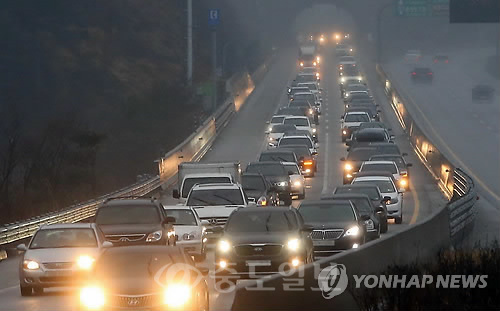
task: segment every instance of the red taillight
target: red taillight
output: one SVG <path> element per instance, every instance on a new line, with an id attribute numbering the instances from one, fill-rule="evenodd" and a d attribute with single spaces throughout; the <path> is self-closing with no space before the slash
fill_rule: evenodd
<path id="1" fill-rule="evenodd" d="M 448 63 L 448 60 L 445 60 L 445 63 Z"/>
<path id="2" fill-rule="evenodd" d="M 433 73 L 432 72 L 428 72 L 428 75 L 433 75 Z"/>
<path id="3" fill-rule="evenodd" d="M 434 63 L 438 63 L 438 60 L 434 60 Z"/>
<path id="4" fill-rule="evenodd" d="M 304 164 L 305 165 L 309 166 L 313 164 L 313 162 L 311 161 L 305 161 Z"/>
<path id="5" fill-rule="evenodd" d="M 412 72 L 412 75 L 416 75 L 416 72 Z"/>

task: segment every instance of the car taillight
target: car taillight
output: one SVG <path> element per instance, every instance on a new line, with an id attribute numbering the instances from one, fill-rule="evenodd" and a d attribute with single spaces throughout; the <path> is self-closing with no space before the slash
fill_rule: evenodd
<path id="1" fill-rule="evenodd" d="M 416 72 L 412 72 L 412 75 L 416 75 Z"/>
<path id="2" fill-rule="evenodd" d="M 434 63 L 437 63 L 438 61 L 439 60 L 434 60 Z"/>
<path id="3" fill-rule="evenodd" d="M 313 162 L 311 161 L 305 161 L 304 164 L 305 165 L 309 166 L 313 164 Z"/>
<path id="4" fill-rule="evenodd" d="M 445 63 L 448 63 L 448 60 L 445 60 Z"/>
<path id="5" fill-rule="evenodd" d="M 433 75 L 433 73 L 432 72 L 428 72 L 428 75 Z"/>

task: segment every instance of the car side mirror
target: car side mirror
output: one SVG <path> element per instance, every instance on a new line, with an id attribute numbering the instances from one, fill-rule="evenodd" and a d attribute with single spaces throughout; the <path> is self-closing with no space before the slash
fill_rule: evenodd
<path id="1" fill-rule="evenodd" d="M 180 198 L 180 193 L 178 189 L 174 189 L 172 193 L 173 198 L 178 199 Z"/>
<path id="2" fill-rule="evenodd" d="M 390 140 L 394 140 L 395 139 L 395 135 L 390 135 Z"/>
<path id="3" fill-rule="evenodd" d="M 19 244 L 16 248 L 18 251 L 22 252 L 26 252 L 27 250 L 27 246 L 23 243 L 24 244 Z"/>
<path id="4" fill-rule="evenodd" d="M 361 215 L 360 219 L 363 221 L 366 221 L 370 219 L 370 216 L 368 215 Z"/>
<path id="5" fill-rule="evenodd" d="M 344 116 L 343 115 L 339 118 L 342 120 L 344 120 Z"/>
<path id="6" fill-rule="evenodd" d="M 109 241 L 104 241 L 102 245 L 103 248 L 109 248 L 113 247 L 113 243 Z"/>
<path id="7" fill-rule="evenodd" d="M 255 198 L 247 198 L 248 203 L 250 204 L 254 203 L 252 204 L 256 204 L 256 202 Z"/>
<path id="8" fill-rule="evenodd" d="M 407 167 L 411 167 L 414 165 L 411 163 L 407 163 L 406 165 Z"/>
<path id="9" fill-rule="evenodd" d="M 346 139 L 345 143 L 347 146 L 351 146 L 352 144 L 352 140 L 350 139 Z"/>
<path id="10" fill-rule="evenodd" d="M 164 225 L 168 224 L 172 224 L 176 222 L 176 218 L 171 216 L 167 216 L 163 221 L 162 224 Z"/>
<path id="11" fill-rule="evenodd" d="M 340 160 L 341 161 L 346 161 L 345 157 L 341 157 Z"/>
<path id="12" fill-rule="evenodd" d="M 391 131 L 392 131 L 392 128 L 389 128 L 386 130 Z"/>
<path id="13" fill-rule="evenodd" d="M 266 121 L 266 124 L 270 124 L 270 121 Z"/>

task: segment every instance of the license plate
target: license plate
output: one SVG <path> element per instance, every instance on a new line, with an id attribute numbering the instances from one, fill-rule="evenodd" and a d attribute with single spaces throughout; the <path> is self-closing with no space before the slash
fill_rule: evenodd
<path id="1" fill-rule="evenodd" d="M 271 266 L 271 261 L 269 260 L 248 260 L 250 261 L 246 261 L 246 266 Z"/>
<path id="2" fill-rule="evenodd" d="M 322 240 L 318 241 L 313 241 L 313 244 L 316 246 L 335 246 L 335 240 Z"/>

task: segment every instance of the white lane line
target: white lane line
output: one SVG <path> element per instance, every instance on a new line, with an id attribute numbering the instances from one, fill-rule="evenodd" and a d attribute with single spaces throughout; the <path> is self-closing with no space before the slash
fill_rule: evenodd
<path id="1" fill-rule="evenodd" d="M 6 288 L 0 289 L 0 294 L 2 294 L 6 292 L 10 291 L 19 287 L 19 285 L 15 285 L 15 286 L 8 287 Z"/>
<path id="2" fill-rule="evenodd" d="M 324 154 L 324 172 L 323 183 L 322 194 L 326 194 L 328 190 L 328 178 L 329 172 L 328 168 L 329 156 L 329 135 L 327 131 L 325 134 L 325 141 L 326 139 Z"/>

